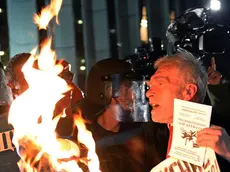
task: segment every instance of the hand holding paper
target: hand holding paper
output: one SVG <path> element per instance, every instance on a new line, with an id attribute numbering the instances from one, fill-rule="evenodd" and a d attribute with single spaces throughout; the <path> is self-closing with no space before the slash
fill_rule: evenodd
<path id="1" fill-rule="evenodd" d="M 217 161 L 215 152 L 211 148 L 207 148 L 200 146 L 197 142 L 197 133 L 207 136 L 210 130 L 206 128 L 210 126 L 211 113 L 212 107 L 207 105 L 200 104 L 176 99 L 174 99 L 174 109 L 173 132 L 173 136 L 172 145 L 169 153 L 170 157 L 163 161 L 152 169 L 151 172 L 162 171 L 174 171 L 178 172 L 189 171 L 196 171 L 209 172 L 211 171 L 220 172 L 219 166 Z"/>
<path id="2" fill-rule="evenodd" d="M 198 145 L 212 148 L 216 153 L 223 157 L 230 162 L 230 137 L 224 128 L 223 128 L 219 126 L 211 126 L 210 128 L 206 128 L 197 133 L 197 143 Z"/>
<path id="3" fill-rule="evenodd" d="M 212 107 L 207 105 L 185 101 L 177 99 L 174 99 L 174 107 L 173 132 L 173 136 L 172 145 L 169 154 L 171 156 L 199 166 L 202 166 L 204 162 L 205 156 L 205 147 L 199 147 L 196 142 L 197 138 L 197 132 L 204 128 L 206 128 L 210 126 L 211 113 Z"/>

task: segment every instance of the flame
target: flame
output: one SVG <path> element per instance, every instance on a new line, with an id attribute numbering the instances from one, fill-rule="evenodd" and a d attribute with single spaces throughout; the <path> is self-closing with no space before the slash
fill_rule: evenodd
<path id="1" fill-rule="evenodd" d="M 27 90 L 15 99 L 12 104 L 9 113 L 9 117 L 8 121 L 13 125 L 14 131 L 13 142 L 21 159 L 18 163 L 20 170 L 24 172 L 51 171 L 61 171 L 70 172 L 74 171 L 79 172 L 84 171 L 79 167 L 79 163 L 83 163 L 88 166 L 89 171 L 99 171 L 99 161 L 96 153 L 95 152 L 95 143 L 91 133 L 86 129 L 85 122 L 82 118 L 81 114 L 75 115 L 75 123 L 78 129 L 78 141 L 87 147 L 88 153 L 86 158 L 82 157 L 80 148 L 77 143 L 66 139 L 57 138 L 55 131 L 57 123 L 61 117 L 65 116 L 65 113 L 59 115 L 53 118 L 56 103 L 62 98 L 64 93 L 70 90 L 66 81 L 58 76 L 63 70 L 63 66 L 56 64 L 56 53 L 51 49 L 52 37 L 43 43 L 41 47 L 40 53 L 36 56 L 36 47 L 31 53 L 32 55 L 24 65 L 22 71 L 29 86 Z M 55 16 L 57 16 L 61 6 L 62 0 L 51 0 L 51 4 L 41 11 L 41 15 L 35 15 L 36 22 L 40 28 L 46 28 L 50 20 Z M 33 67 L 37 63 L 38 68 Z"/>
<path id="2" fill-rule="evenodd" d="M 95 169 L 99 169 L 99 161 L 96 153 L 95 152 L 95 143 L 92 136 L 92 133 L 86 129 L 84 120 L 81 117 L 81 115 L 79 115 L 75 117 L 75 123 L 78 129 L 78 140 L 82 143 L 88 147 L 88 157 L 87 155 L 88 163 L 88 167 L 90 171 L 95 171 Z"/>
<path id="3" fill-rule="evenodd" d="M 40 16 L 39 14 L 35 14 L 33 19 L 35 24 L 37 24 L 40 30 L 41 29 L 47 29 L 47 27 L 51 19 L 55 16 L 56 16 L 56 23 L 59 24 L 58 15 L 59 12 L 61 8 L 62 2 L 62 0 L 51 0 L 51 1 L 50 5 L 49 5 L 42 9 Z"/>

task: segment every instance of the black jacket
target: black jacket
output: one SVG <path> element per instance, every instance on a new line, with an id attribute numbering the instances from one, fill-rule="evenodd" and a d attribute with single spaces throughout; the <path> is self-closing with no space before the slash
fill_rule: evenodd
<path id="1" fill-rule="evenodd" d="M 104 172 L 125 172 L 129 171 L 140 172 L 148 172 L 154 167 L 166 159 L 167 147 L 168 146 L 169 132 L 168 128 L 166 124 L 162 124 L 151 122 L 147 123 L 142 123 L 139 127 L 139 131 L 137 126 L 130 130 L 127 130 L 128 134 L 125 132 L 121 132 L 126 139 L 120 139 L 124 137 L 118 137 L 114 141 L 115 144 L 108 144 L 108 146 L 102 144 L 98 140 L 96 141 L 97 147 L 97 153 L 99 157 L 100 161 L 101 170 Z M 230 163 L 225 160 L 217 155 L 218 162 L 221 172 L 228 172 L 230 168 Z M 132 140 L 133 141 L 141 144 L 132 144 Z M 144 149 L 139 149 L 140 145 Z M 111 142 L 107 140 L 103 142 Z M 113 137 L 117 137 L 114 134 Z M 120 142 L 117 140 L 123 140 Z M 140 150 L 139 152 L 134 150 Z"/>
<path id="2" fill-rule="evenodd" d="M 91 125 L 91 131 L 93 132 L 94 138 L 96 142 L 97 152 L 100 162 L 101 171 L 106 172 L 125 172 L 129 171 L 136 172 L 148 172 L 155 166 L 165 159 L 166 155 L 168 139 L 168 129 L 166 125 L 151 122 L 147 123 L 121 123 L 121 130 L 117 133 L 108 132 L 97 124 Z"/>
<path id="3" fill-rule="evenodd" d="M 19 160 L 20 159 L 12 143 L 13 132 L 13 128 L 12 126 L 8 124 L 8 118 L 7 114 L 1 114 L 0 117 L 0 145 L 0 171 L 3 172 L 19 172 L 18 166 L 17 163 Z"/>

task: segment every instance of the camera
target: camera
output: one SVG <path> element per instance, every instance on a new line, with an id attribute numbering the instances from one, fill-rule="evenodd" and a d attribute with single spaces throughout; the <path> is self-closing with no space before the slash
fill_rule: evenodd
<path id="1" fill-rule="evenodd" d="M 220 57 L 226 54 L 229 49 L 230 30 L 225 26 L 225 23 L 218 17 L 222 15 L 211 10 L 201 7 L 196 8 L 191 8 L 187 10 L 178 17 L 176 18 L 174 22 L 170 24 L 166 32 L 166 36 L 169 42 L 172 46 L 172 52 L 167 52 L 171 54 L 176 52 L 180 49 L 186 50 L 190 52 L 194 55 L 200 60 L 201 60 L 206 67 L 210 66 L 211 58 L 214 57 Z"/>
<path id="2" fill-rule="evenodd" d="M 147 79 L 150 79 L 151 75 L 153 75 L 155 71 L 153 65 L 154 63 L 158 58 L 163 56 L 166 55 L 166 51 L 162 48 L 164 47 L 161 39 L 160 38 L 152 37 L 154 38 L 150 38 L 148 43 L 136 48 L 135 47 L 134 54 L 133 54 L 126 57 L 123 59 L 130 64 L 133 71 L 142 75 Z"/>

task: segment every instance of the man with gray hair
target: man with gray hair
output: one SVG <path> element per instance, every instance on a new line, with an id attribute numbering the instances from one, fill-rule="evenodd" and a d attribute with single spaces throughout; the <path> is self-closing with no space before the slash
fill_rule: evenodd
<path id="1" fill-rule="evenodd" d="M 203 102 L 206 94 L 208 77 L 207 73 L 205 69 L 200 62 L 189 53 L 185 52 L 182 52 L 172 56 L 167 56 L 159 59 L 155 62 L 154 66 L 157 70 L 148 83 L 149 89 L 146 94 L 149 99 L 149 103 L 152 107 L 151 116 L 154 122 L 170 124 L 173 122 L 173 110 L 174 98 L 201 103 Z"/>
<path id="2" fill-rule="evenodd" d="M 146 135 L 146 139 L 145 143 L 147 144 L 148 153 L 147 157 L 148 161 L 146 165 L 149 171 L 167 158 L 171 146 L 172 134 L 173 113 L 174 101 L 175 98 L 187 101 L 191 101 L 199 103 L 202 103 L 204 100 L 207 88 L 207 83 L 208 77 L 207 73 L 205 69 L 199 61 L 191 54 L 187 52 L 180 52 L 180 53 L 170 56 L 163 57 L 157 60 L 154 65 L 156 72 L 152 76 L 147 84 L 149 88 L 145 95 L 149 98 L 149 103 L 152 107 L 151 114 L 151 118 L 155 123 L 150 123 L 145 127 Z"/>
<path id="3" fill-rule="evenodd" d="M 157 156 L 160 157 L 161 161 L 167 157 L 171 147 L 172 132 L 173 114 L 174 100 L 175 98 L 187 101 L 190 101 L 198 103 L 203 103 L 206 95 L 208 80 L 208 75 L 205 69 L 202 65 L 200 61 L 196 59 L 193 55 L 187 52 L 181 52 L 171 56 L 162 57 L 155 62 L 154 66 L 157 70 L 148 83 L 149 89 L 146 94 L 149 99 L 149 103 L 152 107 L 151 114 L 152 121 L 163 124 L 167 124 L 169 129 L 169 135 L 168 144 L 164 144 L 165 138 L 159 135 L 157 137 L 158 141 L 154 141 L 155 152 L 157 152 Z M 203 129 L 198 133 L 197 140 L 198 145 L 211 147 L 216 153 L 224 158 L 230 162 L 230 138 L 227 132 L 222 128 L 218 126 L 212 126 L 209 128 Z M 166 152 L 159 149 L 167 149 L 167 152 Z M 225 167 L 224 167 L 224 169 L 230 169 Z M 221 171 L 223 171 L 221 167 L 220 165 Z"/>

